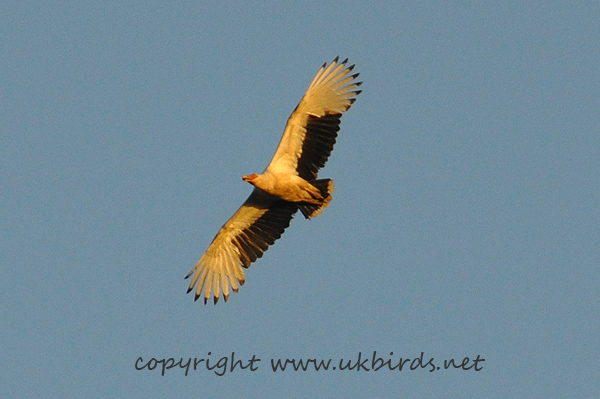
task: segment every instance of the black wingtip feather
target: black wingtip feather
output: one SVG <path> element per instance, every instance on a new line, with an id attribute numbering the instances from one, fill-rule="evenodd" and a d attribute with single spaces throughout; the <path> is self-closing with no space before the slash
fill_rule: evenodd
<path id="1" fill-rule="evenodd" d="M 337 63 L 339 59 L 339 55 L 337 56 L 336 56 L 332 63 Z"/>
<path id="2" fill-rule="evenodd" d="M 342 64 L 346 64 L 348 62 L 348 58 L 345 59 L 345 60 L 340 63 Z"/>

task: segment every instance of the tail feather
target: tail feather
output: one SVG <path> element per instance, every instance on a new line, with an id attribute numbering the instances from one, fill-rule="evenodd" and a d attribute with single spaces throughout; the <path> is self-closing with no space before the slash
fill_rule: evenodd
<path id="1" fill-rule="evenodd" d="M 319 204 L 315 204 L 305 203 L 298 204 L 298 207 L 304 216 L 308 219 L 318 216 L 329 204 L 332 198 L 332 194 L 334 190 L 334 185 L 332 179 L 320 179 L 309 182 L 318 189 L 323 197 L 323 201 Z"/>

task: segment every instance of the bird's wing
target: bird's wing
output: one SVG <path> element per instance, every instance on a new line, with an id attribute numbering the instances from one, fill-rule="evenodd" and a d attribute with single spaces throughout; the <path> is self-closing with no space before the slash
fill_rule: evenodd
<path id="1" fill-rule="evenodd" d="M 312 180 L 316 178 L 319 169 L 324 166 L 334 146 L 339 129 L 341 114 L 348 109 L 361 91 L 355 89 L 362 83 L 355 80 L 359 73 L 349 75 L 355 65 L 346 67 L 347 59 L 339 63 L 337 57 L 330 65 L 324 64 L 317 73 L 304 96 L 289 118 L 284 133 L 274 156 L 266 170 L 275 173 L 289 173 L 298 175 L 306 180 Z"/>
<path id="2" fill-rule="evenodd" d="M 226 302 L 229 295 L 229 284 L 235 293 L 245 281 L 242 266 L 247 268 L 269 248 L 282 234 L 289 225 L 293 215 L 297 210 L 296 205 L 279 199 L 255 188 L 249 197 L 233 216 L 225 223 L 219 231 L 203 256 L 185 278 L 192 277 L 188 290 L 188 294 L 196 286 L 195 301 L 199 298 L 203 289 L 205 305 L 213 294 L 215 304 L 219 300 L 221 289 Z"/>

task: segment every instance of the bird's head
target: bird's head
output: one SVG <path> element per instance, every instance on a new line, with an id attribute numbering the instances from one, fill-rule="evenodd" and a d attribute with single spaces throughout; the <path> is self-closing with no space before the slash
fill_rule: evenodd
<path id="1" fill-rule="evenodd" d="M 248 182 L 254 185 L 255 185 L 255 183 L 259 177 L 259 175 L 255 174 L 251 174 L 249 175 L 244 175 L 243 177 L 243 181 Z"/>

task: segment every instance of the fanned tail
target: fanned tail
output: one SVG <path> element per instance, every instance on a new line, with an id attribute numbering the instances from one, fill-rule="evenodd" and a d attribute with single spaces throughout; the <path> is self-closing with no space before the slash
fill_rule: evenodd
<path id="1" fill-rule="evenodd" d="M 319 190 L 323 198 L 322 202 L 320 204 L 316 204 L 304 203 L 298 204 L 298 207 L 304 216 L 308 219 L 316 217 L 328 206 L 332 198 L 332 194 L 334 190 L 334 185 L 332 179 L 317 179 L 319 180 L 310 181 L 311 184 Z"/>

